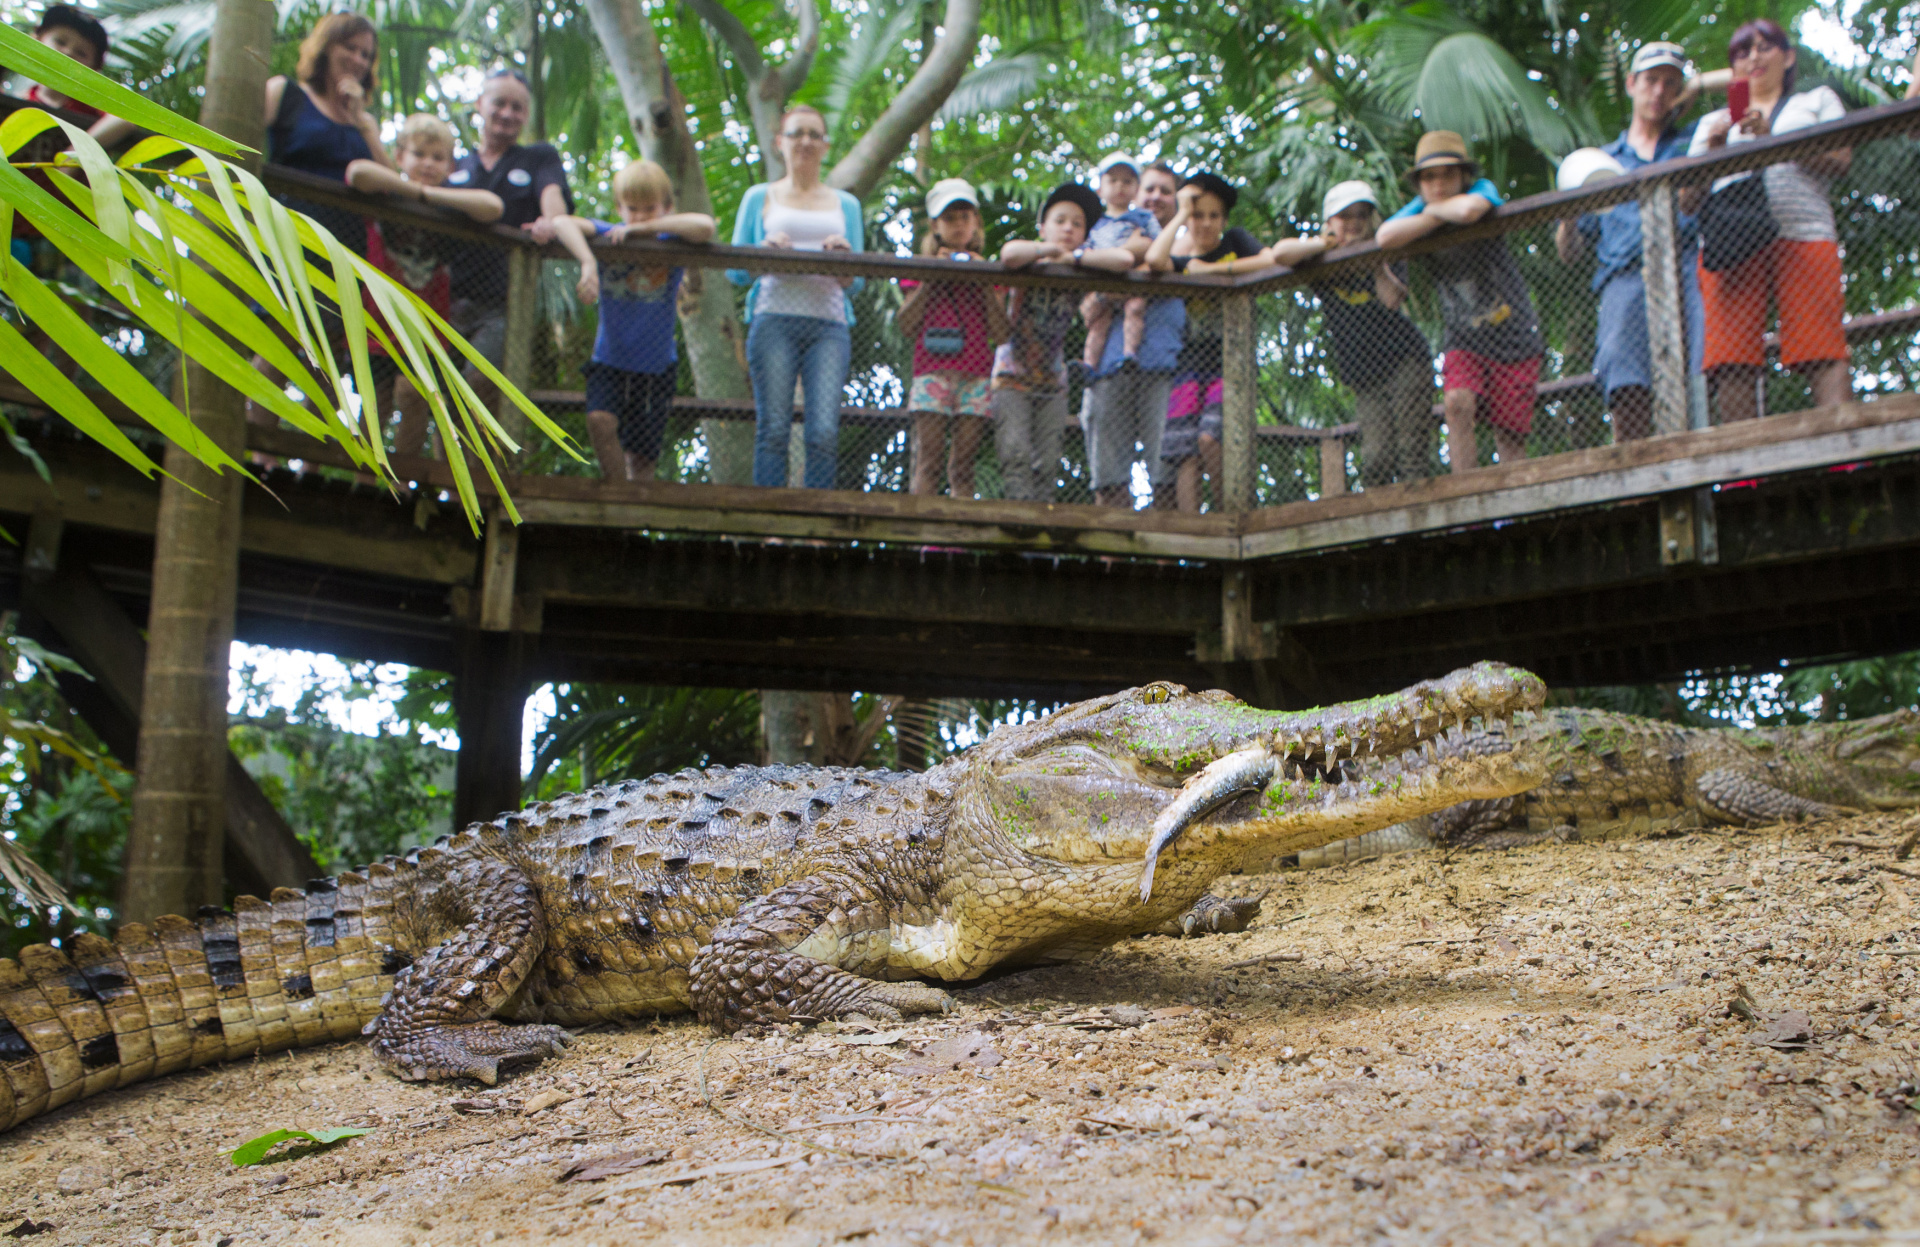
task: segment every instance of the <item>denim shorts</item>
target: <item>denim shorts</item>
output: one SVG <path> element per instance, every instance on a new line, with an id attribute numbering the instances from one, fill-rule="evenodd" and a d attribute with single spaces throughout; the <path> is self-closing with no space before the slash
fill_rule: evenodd
<path id="1" fill-rule="evenodd" d="M 591 361 L 585 366 L 587 411 L 610 411 L 618 421 L 618 439 L 622 450 L 650 460 L 658 460 L 663 447 L 677 379 L 676 370 L 657 373 L 634 372 Z"/>

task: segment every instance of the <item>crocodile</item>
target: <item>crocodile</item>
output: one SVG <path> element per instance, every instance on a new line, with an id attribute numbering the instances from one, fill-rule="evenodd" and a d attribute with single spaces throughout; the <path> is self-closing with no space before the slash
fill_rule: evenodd
<path id="1" fill-rule="evenodd" d="M 1905 709 L 1861 720 L 1763 728 L 1703 728 L 1591 709 L 1560 708 L 1516 716 L 1446 740 L 1438 748 L 1459 751 L 1518 749 L 1533 756 L 1548 778 L 1526 794 L 1468 802 L 1291 856 L 1283 864 L 1315 868 L 1420 848 L 1506 848 L 1550 839 L 1593 838 L 1713 825 L 1749 826 L 1920 806 L 1920 711 Z"/>
<path id="2" fill-rule="evenodd" d="M 1543 704 L 1545 688 L 1533 674 L 1489 662 L 1381 697 L 1303 712 L 1257 710 L 1225 693 L 1158 683 L 1087 701 L 995 733 L 923 774 L 790 766 L 712 768 L 608 785 L 492 819 L 400 857 L 188 918 L 168 916 L 0 962 L 0 1130 L 75 1099 L 189 1066 L 366 1034 L 381 1065 L 402 1079 L 498 1079 L 501 1068 L 560 1054 L 572 1027 L 690 1010 L 717 1032 L 858 1014 L 888 1020 L 951 1008 L 952 997 L 929 981 L 971 980 L 998 966 L 1060 963 L 1188 915 L 1210 928 L 1244 919 L 1248 907 L 1206 897 L 1208 883 L 1248 861 L 1324 843 L 1470 799 L 1495 799 L 1533 786 L 1541 777 L 1512 751 L 1444 747 L 1473 728 Z"/>

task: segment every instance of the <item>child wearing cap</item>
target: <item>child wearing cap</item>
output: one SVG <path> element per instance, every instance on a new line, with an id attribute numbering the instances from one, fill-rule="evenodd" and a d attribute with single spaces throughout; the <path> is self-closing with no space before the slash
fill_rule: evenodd
<path id="1" fill-rule="evenodd" d="M 1103 212 L 1088 232 L 1087 245 L 1098 248 L 1126 247 L 1141 261 L 1150 242 L 1160 233 L 1160 224 L 1150 211 L 1134 206 L 1141 187 L 1140 167 L 1127 155 L 1114 153 L 1102 160 L 1096 172 Z M 1138 352 L 1145 333 L 1147 300 L 1143 295 L 1124 299 L 1114 295 L 1097 293 L 1086 295 L 1080 309 L 1087 330 L 1082 363 L 1090 371 L 1099 366 L 1110 331 L 1115 302 L 1122 302 L 1124 358 L 1131 360 Z"/>
<path id="2" fill-rule="evenodd" d="M 1059 473 L 1061 440 L 1068 412 L 1064 341 L 1082 300 L 1073 290 L 1015 285 L 1008 296 L 1008 339 L 996 351 L 989 394 L 1005 498 L 1017 500 L 1051 500 Z M 1004 266 L 1016 269 L 1043 262 L 1069 262 L 1080 266 L 1124 273 L 1135 266 L 1137 258 L 1125 248 L 1092 249 L 1086 246 L 1087 230 L 1103 211 L 1101 200 L 1089 187 L 1067 182 L 1050 193 L 1039 213 L 1039 239 L 1008 241 L 998 258 Z"/>
<path id="3" fill-rule="evenodd" d="M 1419 256 L 1438 292 L 1444 326 L 1443 387 L 1451 469 L 1459 473 L 1479 466 L 1474 430 L 1476 415 L 1490 426 L 1500 462 L 1525 458 L 1525 440 L 1531 429 L 1536 387 L 1544 347 L 1531 297 L 1504 238 L 1494 236 Z M 1445 227 L 1475 223 L 1503 201 L 1492 182 L 1481 176 L 1460 135 L 1450 131 L 1431 131 L 1421 137 L 1409 177 L 1418 194 L 1378 229 L 1377 241 L 1382 250 L 1400 247 Z"/>
<path id="4" fill-rule="evenodd" d="M 1223 319 L 1219 300 L 1206 299 L 1189 301 L 1185 337 L 1178 356 L 1160 444 L 1161 460 L 1173 469 L 1178 509 L 1198 512 L 1202 473 L 1215 482 L 1217 508 L 1222 456 L 1224 385 Z M 1147 264 L 1154 272 L 1215 273 L 1229 274 L 1272 266 L 1271 254 L 1245 229 L 1227 226 L 1228 215 L 1237 202 L 1237 189 L 1216 174 L 1201 172 L 1188 177 L 1177 193 L 1175 214 L 1148 249 Z"/>
<path id="5" fill-rule="evenodd" d="M 715 235 L 715 221 L 706 214 L 675 211 L 671 182 L 663 166 L 645 159 L 630 162 L 615 176 L 612 187 L 621 219 L 618 224 L 570 215 L 553 218 L 555 237 L 582 266 L 577 292 L 581 302 L 601 306 L 593 354 L 585 369 L 588 430 L 604 473 L 616 479 L 652 480 L 664 443 L 679 369 L 674 335 L 676 304 L 685 269 L 630 260 L 599 264 L 585 238 L 614 245 L 630 238 L 657 237 L 704 244 Z"/>
<path id="6" fill-rule="evenodd" d="M 1355 416 L 1361 432 L 1358 461 L 1363 488 L 1373 488 L 1430 476 L 1433 454 L 1431 405 L 1434 384 L 1432 347 L 1402 310 L 1408 296 L 1407 263 L 1377 256 L 1372 264 L 1344 264 L 1309 287 L 1320 302 L 1335 374 L 1353 392 Z M 1365 181 L 1346 181 L 1331 187 L 1323 198 L 1323 232 L 1316 237 L 1287 239 L 1272 245 L 1275 262 L 1298 268 L 1332 251 L 1372 240 L 1381 222 L 1377 196 Z"/>
<path id="7" fill-rule="evenodd" d="M 906 296 L 895 314 L 895 324 L 914 344 L 913 373 L 907 405 L 913 419 L 911 493 L 925 495 L 938 493 L 941 452 L 951 433 L 951 448 L 947 456 L 947 479 L 952 497 L 974 497 L 975 460 L 990 417 L 989 383 L 996 345 L 1009 336 L 1005 307 L 985 283 L 900 281 Z M 919 245 L 921 255 L 962 262 L 980 259 L 986 242 L 976 191 L 964 178 L 937 181 L 928 194 L 929 226 Z"/>

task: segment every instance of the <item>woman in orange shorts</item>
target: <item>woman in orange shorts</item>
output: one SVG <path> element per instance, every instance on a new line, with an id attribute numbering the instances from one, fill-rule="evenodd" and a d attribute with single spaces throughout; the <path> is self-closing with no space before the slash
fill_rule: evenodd
<path id="1" fill-rule="evenodd" d="M 1807 376 L 1817 405 L 1835 404 L 1852 398 L 1845 334 L 1842 268 L 1828 186 L 1850 167 L 1851 149 L 1835 149 L 1715 182 L 1715 192 L 1749 176 L 1764 176 L 1769 210 L 1779 235 L 1747 257 L 1714 270 L 1703 252 L 1699 277 L 1705 313 L 1704 367 L 1713 385 L 1721 424 L 1758 415 L 1757 383 L 1766 362 L 1763 341 L 1770 297 L 1779 306 L 1780 364 Z M 1729 44 L 1733 75 L 1749 81 L 1751 105 L 1743 117 L 1733 118 L 1726 108 L 1710 113 L 1698 124 L 1689 155 L 1839 119 L 1846 109 L 1830 87 L 1791 95 L 1797 56 L 1785 31 L 1771 20 L 1759 19 L 1739 27 Z"/>

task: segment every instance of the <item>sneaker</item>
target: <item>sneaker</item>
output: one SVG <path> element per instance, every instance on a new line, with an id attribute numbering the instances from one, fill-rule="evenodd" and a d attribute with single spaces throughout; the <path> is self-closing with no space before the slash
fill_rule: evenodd
<path id="1" fill-rule="evenodd" d="M 1083 359 L 1072 359 L 1065 362 L 1066 373 L 1069 384 L 1084 387 L 1090 383 L 1092 370 Z"/>
<path id="2" fill-rule="evenodd" d="M 1122 375 L 1131 375 L 1139 373 L 1141 370 L 1134 355 L 1124 356 L 1119 366 L 1118 372 Z"/>

